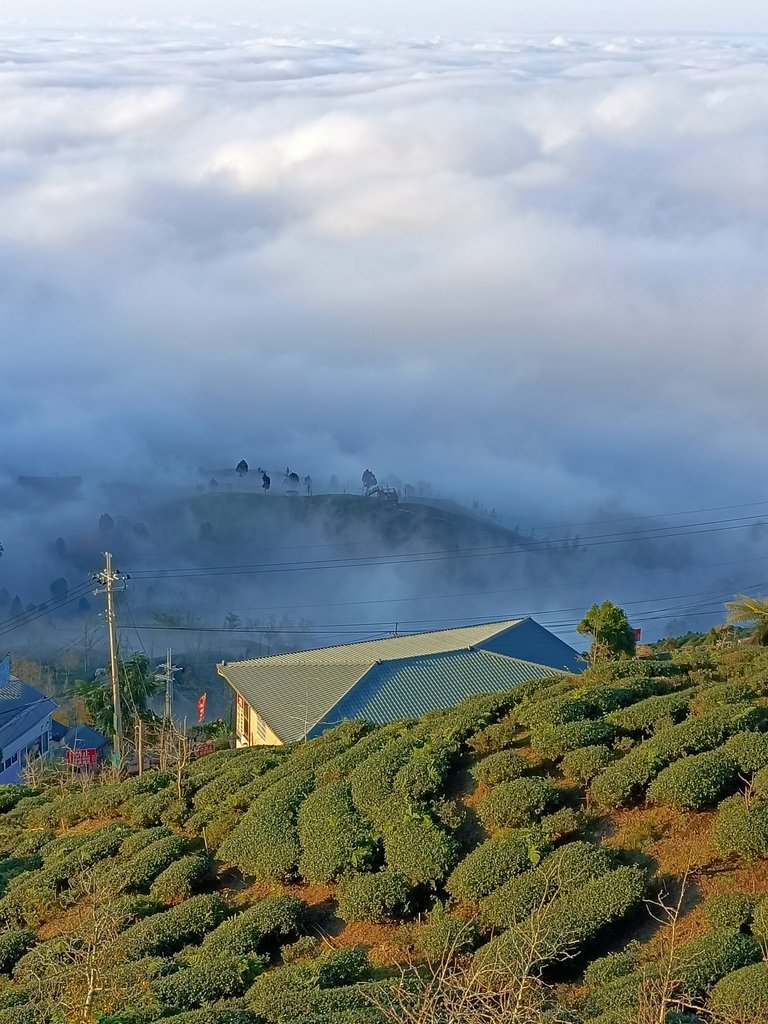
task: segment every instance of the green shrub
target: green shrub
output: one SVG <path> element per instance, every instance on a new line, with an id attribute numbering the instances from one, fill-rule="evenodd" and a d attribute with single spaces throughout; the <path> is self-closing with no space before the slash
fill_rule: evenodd
<path id="1" fill-rule="evenodd" d="M 346 922 L 362 921 L 385 922 L 403 916 L 407 913 L 410 887 L 406 879 L 390 871 L 383 871 L 373 874 L 353 874 L 341 879 L 338 888 L 338 914 Z"/>
<path id="2" fill-rule="evenodd" d="M 762 798 L 768 798 L 768 766 L 756 772 L 752 780 L 752 789 L 754 794 Z"/>
<path id="3" fill-rule="evenodd" d="M 196 1010 L 190 1011 L 175 1015 L 171 1018 L 172 1024 L 263 1024 L 263 1019 L 253 1011 L 242 1007 L 206 1007 Z M 107 1020 L 104 1024 L 110 1024 Z"/>
<path id="4" fill-rule="evenodd" d="M 502 751 L 511 746 L 516 739 L 520 729 L 513 712 L 503 718 L 498 722 L 487 726 L 470 738 L 469 743 L 470 748 L 479 754 L 486 755 Z"/>
<path id="5" fill-rule="evenodd" d="M 742 732 L 730 737 L 724 746 L 726 753 L 734 759 L 740 771 L 745 774 L 755 774 L 768 766 L 768 734 L 760 732 Z"/>
<path id="6" fill-rule="evenodd" d="M 721 745 L 731 736 L 740 732 L 758 729 L 766 722 L 766 710 L 749 704 L 735 704 L 731 706 L 718 706 L 711 711 L 696 717 L 692 717 L 677 725 L 660 730 L 651 741 L 667 764 L 688 754 L 699 753 L 709 750 Z"/>
<path id="7" fill-rule="evenodd" d="M 457 742 L 445 739 L 436 739 L 422 747 L 414 749 L 409 759 L 399 770 L 394 781 L 394 792 L 411 801 L 419 801 L 432 797 L 441 790 L 459 749 Z"/>
<path id="8" fill-rule="evenodd" d="M 754 935 L 764 940 L 768 940 L 768 899 L 760 899 L 754 908 L 752 917 L 751 930 Z"/>
<path id="9" fill-rule="evenodd" d="M 348 869 L 364 869 L 372 860 L 376 851 L 376 844 L 371 828 L 354 806 L 349 784 L 344 781 L 323 786 L 309 795 L 301 805 L 298 816 L 298 830 L 301 846 L 299 872 L 306 881 L 317 883 L 331 883 Z"/>
<path id="10" fill-rule="evenodd" d="M 189 840 L 178 836 L 170 836 L 155 841 L 133 856 L 126 863 L 120 863 L 109 869 L 107 877 L 119 890 L 129 892 L 147 892 L 157 876 L 171 864 L 188 852 L 190 845 Z"/>
<path id="11" fill-rule="evenodd" d="M 171 864 L 158 875 L 152 886 L 152 894 L 159 900 L 166 903 L 179 902 L 187 899 L 211 881 L 215 874 L 214 864 L 208 856 L 191 854 Z"/>
<path id="12" fill-rule="evenodd" d="M 571 696 L 557 696 L 525 703 L 518 706 L 513 714 L 519 723 L 532 730 L 537 730 L 546 726 L 557 726 L 591 718 L 596 712 L 594 706 L 581 699 Z"/>
<path id="13" fill-rule="evenodd" d="M 719 930 L 696 938 L 682 945 L 677 953 L 677 974 L 683 991 L 691 998 L 702 997 L 722 978 L 734 971 L 757 962 L 761 959 L 761 952 L 756 942 L 749 936 L 735 930 Z"/>
<path id="14" fill-rule="evenodd" d="M 726 856 L 735 855 L 747 857 L 761 857 L 768 854 L 768 801 L 759 800 L 752 802 L 748 807 L 742 796 L 735 796 L 726 799 L 719 805 L 713 831 L 714 840 L 721 853 Z"/>
<path id="15" fill-rule="evenodd" d="M 146 771 L 140 776 L 136 776 L 122 781 L 120 785 L 124 801 L 128 801 L 139 795 L 156 793 L 168 787 L 173 781 L 171 774 L 166 771 Z"/>
<path id="16" fill-rule="evenodd" d="M 30 950 L 37 940 L 34 932 L 27 930 L 8 930 L 0 933 L 0 972 L 7 974 L 11 972 L 19 960 Z"/>
<path id="17" fill-rule="evenodd" d="M 640 946 L 638 942 L 634 941 L 628 944 L 623 951 L 608 954 L 593 961 L 587 967 L 584 974 L 584 984 L 588 991 L 595 991 L 618 980 L 634 973 L 637 968 Z"/>
<path id="18" fill-rule="evenodd" d="M 543 859 L 537 867 L 511 879 L 481 901 L 481 913 L 484 920 L 493 926 L 509 928 L 523 920 L 539 907 L 558 896 L 577 890 L 587 882 L 606 874 L 611 868 L 611 859 L 605 851 L 588 842 L 578 841 L 560 847 Z"/>
<path id="19" fill-rule="evenodd" d="M 512 878 L 538 863 L 549 848 L 549 844 L 536 829 L 521 829 L 516 831 L 501 830 L 478 846 L 455 867 L 446 884 L 447 891 L 456 899 L 477 902 Z"/>
<path id="20" fill-rule="evenodd" d="M 694 698 L 694 706 L 697 713 L 705 712 L 724 704 L 731 704 L 750 701 L 755 695 L 755 688 L 744 682 L 728 682 L 723 684 L 709 685 L 697 691 Z"/>
<path id="21" fill-rule="evenodd" d="M 224 956 L 199 958 L 193 965 L 156 980 L 151 985 L 152 994 L 164 1008 L 183 1009 L 194 1009 L 219 1000 L 241 996 L 255 979 L 267 968 L 269 961 L 267 957 L 251 955 L 244 957 L 232 958 Z"/>
<path id="22" fill-rule="evenodd" d="M 588 745 L 566 753 L 562 758 L 561 769 L 565 778 L 582 784 L 588 784 L 612 762 L 612 755 L 608 747 L 601 745 Z"/>
<path id="23" fill-rule="evenodd" d="M 664 804 L 679 810 L 697 810 L 713 804 L 734 784 L 737 774 L 736 762 L 720 749 L 699 754 L 686 756 L 661 771 L 649 787 L 647 795 L 650 802 Z"/>
<path id="24" fill-rule="evenodd" d="M 261 748 L 263 749 L 247 751 L 250 756 L 238 758 L 233 765 L 216 773 L 211 780 L 197 788 L 192 801 L 195 809 L 217 808 L 237 790 L 263 776 L 271 769 L 281 764 L 283 757 L 272 748 Z"/>
<path id="25" fill-rule="evenodd" d="M 227 914 L 227 905 L 218 894 L 193 896 L 188 900 L 162 913 L 156 914 L 139 921 L 122 934 L 116 943 L 125 958 L 134 958 L 155 955 L 168 955 L 190 943 L 199 942 L 205 934 L 220 924 Z"/>
<path id="26" fill-rule="evenodd" d="M 487 786 L 491 786 L 501 782 L 509 782 L 521 777 L 530 769 L 530 764 L 517 752 L 510 750 L 503 750 L 497 753 L 489 755 L 473 766 L 471 773 L 476 782 Z"/>
<path id="27" fill-rule="evenodd" d="M 392 737 L 387 728 L 375 727 L 371 731 L 351 747 L 338 753 L 330 760 L 326 762 L 317 769 L 316 778 L 318 786 L 322 786 L 348 780 L 352 771 L 365 760 L 388 742 Z"/>
<path id="28" fill-rule="evenodd" d="M 41 1009 L 34 1007 L 28 1003 L 24 1003 L 26 1004 L 7 1008 L 0 1009 L 0 1024 L 44 1024 L 46 1017 L 44 1013 Z"/>
<path id="29" fill-rule="evenodd" d="M 174 801 L 175 790 L 169 787 L 158 792 L 152 792 L 139 794 L 123 804 L 121 810 L 130 823 L 134 826 L 142 829 L 159 825 L 167 808 Z"/>
<path id="30" fill-rule="evenodd" d="M 393 791 L 395 780 L 400 770 L 409 760 L 415 741 L 412 737 L 404 736 L 392 739 L 354 768 L 349 777 L 352 799 L 358 811 L 375 823 L 379 822 L 381 808 L 386 805 Z"/>
<path id="31" fill-rule="evenodd" d="M 660 724 L 675 723 L 683 719 L 688 712 L 691 698 L 688 693 L 672 693 L 661 696 L 652 696 L 619 710 L 613 711 L 607 715 L 607 720 L 625 732 L 632 734 L 651 735 Z"/>
<path id="32" fill-rule="evenodd" d="M 450 916 L 442 904 L 436 904 L 427 921 L 415 932 L 413 941 L 415 949 L 429 961 L 438 962 L 448 955 L 452 956 L 470 952 L 478 943 L 478 931 L 473 922 Z"/>
<path id="33" fill-rule="evenodd" d="M 617 735 L 617 728 L 606 721 L 582 721 L 572 722 L 557 726 L 545 726 L 533 732 L 531 736 L 531 747 L 549 760 L 558 760 L 571 751 L 590 746 L 611 744 Z"/>
<path id="34" fill-rule="evenodd" d="M 652 741 L 648 741 L 629 751 L 624 757 L 610 765 L 592 781 L 589 790 L 590 798 L 601 807 L 609 807 L 620 806 L 639 793 L 667 763 L 652 745 Z"/>
<path id="35" fill-rule="evenodd" d="M 737 1022 L 754 1022 L 758 1024 L 768 1018 L 768 963 L 756 963 L 740 968 L 727 975 L 715 984 L 710 993 L 707 1008 L 727 1020 Z"/>
<path id="36" fill-rule="evenodd" d="M 217 852 L 218 859 L 234 864 L 243 872 L 261 878 L 270 878 L 285 881 L 295 877 L 301 853 L 297 819 L 300 803 L 314 788 L 314 774 L 307 769 L 297 771 L 276 783 L 260 796 L 223 842 Z"/>
<path id="37" fill-rule="evenodd" d="M 751 923 L 754 911 L 758 901 L 756 897 L 738 892 L 726 892 L 714 896 L 706 902 L 704 910 L 709 928 L 713 930 L 729 929 L 742 930 Z"/>
<path id="38" fill-rule="evenodd" d="M 202 943 L 200 954 L 217 956 L 226 955 L 231 957 L 246 956 L 252 953 L 272 953 L 285 942 L 295 940 L 304 931 L 307 908 L 306 904 L 295 896 L 279 895 L 260 900 L 237 915 L 224 921 L 206 936 Z"/>
<path id="39" fill-rule="evenodd" d="M 488 829 L 524 826 L 555 808 L 560 800 L 560 793 L 549 779 L 541 777 L 532 777 L 499 784 L 488 791 L 478 805 L 478 813 L 483 824 Z"/>
<path id="40" fill-rule="evenodd" d="M 383 829 L 383 843 L 386 862 L 390 871 L 405 878 L 413 885 L 422 884 L 433 886 L 444 880 L 458 859 L 457 843 L 449 834 L 432 820 L 428 813 L 415 810 L 395 816 Z"/>
<path id="41" fill-rule="evenodd" d="M 120 850 L 122 858 L 130 858 L 143 851 L 151 845 L 161 839 L 166 839 L 172 836 L 170 829 L 163 825 L 136 832 L 130 832 L 123 841 Z"/>
<path id="42" fill-rule="evenodd" d="M 366 996 L 366 991 L 374 986 L 370 983 L 361 982 L 334 987 L 325 987 L 321 971 L 311 977 L 311 965 L 286 965 L 268 972 L 256 980 L 247 995 L 248 1004 L 270 1024 L 380 1024 L 381 1019 Z"/>
<path id="43" fill-rule="evenodd" d="M 0 814 L 4 814 L 16 807 L 20 800 L 26 797 L 32 796 L 34 792 L 31 788 L 25 786 L 13 784 L 0 785 Z"/>
<path id="44" fill-rule="evenodd" d="M 584 823 L 582 815 L 578 812 L 569 807 L 564 807 L 541 818 L 537 827 L 548 843 L 555 843 L 574 836 L 582 830 Z"/>

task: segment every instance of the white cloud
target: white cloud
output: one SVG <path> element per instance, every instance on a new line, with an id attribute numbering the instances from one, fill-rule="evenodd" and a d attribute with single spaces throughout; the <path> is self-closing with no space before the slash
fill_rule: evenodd
<path id="1" fill-rule="evenodd" d="M 402 478 L 435 478 L 454 491 L 492 489 L 491 501 L 590 504 L 617 498 L 651 509 L 758 492 L 766 464 L 764 384 L 768 363 L 764 334 L 768 67 L 760 47 L 738 41 L 515 39 L 408 41 L 244 37 L 229 31 L 139 29 L 8 38 L 0 73 L 0 308 L 5 326 L 1 371 L 9 404 L 3 426 L 3 462 L 13 470 L 98 469 L 114 440 L 127 470 L 170 455 L 215 464 L 248 446 L 252 460 L 322 460 L 328 473 L 361 463 L 390 466 Z"/>

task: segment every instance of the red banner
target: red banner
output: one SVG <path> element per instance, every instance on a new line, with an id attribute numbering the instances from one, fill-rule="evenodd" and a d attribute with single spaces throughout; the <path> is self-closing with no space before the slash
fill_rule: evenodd
<path id="1" fill-rule="evenodd" d="M 98 759 L 96 748 L 84 748 L 80 749 L 68 749 L 66 753 L 66 763 L 71 766 L 82 768 L 91 768 L 96 767 Z"/>
<path id="2" fill-rule="evenodd" d="M 638 643 L 641 639 L 641 635 L 642 631 L 641 628 L 635 628 L 634 631 L 635 639 Z"/>
<path id="3" fill-rule="evenodd" d="M 198 699 L 197 706 L 197 722 L 203 722 L 205 718 L 207 701 L 207 693 L 203 693 Z"/>
<path id="4" fill-rule="evenodd" d="M 195 753 L 198 758 L 212 754 L 215 750 L 215 744 L 212 742 L 207 742 L 197 745 Z"/>

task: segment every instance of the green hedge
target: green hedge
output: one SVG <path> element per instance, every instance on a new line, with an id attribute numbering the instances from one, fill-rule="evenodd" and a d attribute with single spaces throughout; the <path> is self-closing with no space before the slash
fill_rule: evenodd
<path id="1" fill-rule="evenodd" d="M 106 884 L 114 886 L 117 890 L 127 892 L 147 892 L 157 876 L 169 866 L 188 852 L 191 844 L 188 839 L 178 836 L 169 836 L 155 841 L 141 851 L 134 854 L 128 861 L 115 864 L 105 864 L 101 877 Z"/>
<path id="2" fill-rule="evenodd" d="M 357 810 L 352 800 L 350 787 L 346 780 L 323 786 L 309 795 L 301 805 L 298 816 L 298 831 L 301 847 L 299 872 L 306 881 L 317 883 L 331 883 L 348 869 L 365 869 L 374 859 L 378 847 L 370 825 Z"/>
<path id="3" fill-rule="evenodd" d="M 720 705 L 750 701 L 755 695 L 755 688 L 748 683 L 740 681 L 705 686 L 697 691 L 694 698 L 694 705 L 697 712 L 709 711 Z"/>
<path id="4" fill-rule="evenodd" d="M 617 728 L 606 721 L 578 721 L 556 726 L 545 726 L 533 732 L 531 736 L 531 747 L 549 760 L 558 760 L 571 751 L 590 746 L 612 744 L 618 733 Z"/>
<path id="5" fill-rule="evenodd" d="M 263 1019 L 253 1011 L 243 1007 L 208 1007 L 175 1015 L 170 1019 L 173 1024 L 263 1024 Z"/>
<path id="6" fill-rule="evenodd" d="M 134 797 L 123 804 L 121 808 L 121 812 L 133 826 L 143 829 L 161 824 L 166 810 L 174 801 L 176 794 L 175 788 L 169 787 L 155 793 L 144 793 Z"/>
<path id="7" fill-rule="evenodd" d="M 591 718 L 597 713 L 597 708 L 583 700 L 573 696 L 557 696 L 525 703 L 520 705 L 515 709 L 514 714 L 517 721 L 531 730 L 537 730 L 543 727 L 556 726 Z"/>
<path id="8" fill-rule="evenodd" d="M 258 798 L 216 851 L 218 859 L 233 864 L 246 874 L 283 881 L 295 878 L 301 853 L 297 817 L 300 805 L 314 788 L 314 775 L 309 769 L 297 771 L 276 783 Z"/>
<path id="9" fill-rule="evenodd" d="M 224 920 L 228 911 L 225 901 L 217 894 L 193 896 L 188 900 L 166 911 L 146 918 L 133 925 L 119 937 L 116 944 L 124 958 L 136 958 L 154 955 L 167 955 L 180 949 L 187 944 L 200 941 L 206 933 L 211 931 Z"/>
<path id="10" fill-rule="evenodd" d="M 768 734 L 760 732 L 742 732 L 731 737 L 724 746 L 726 753 L 734 759 L 740 771 L 745 774 L 755 774 L 768 766 Z"/>
<path id="11" fill-rule="evenodd" d="M 609 872 L 612 865 L 609 855 L 597 846 L 583 841 L 577 841 L 560 847 L 543 859 L 538 866 L 510 880 L 481 900 L 481 915 L 484 921 L 495 927 L 509 928 L 528 917 L 534 910 L 560 895 L 575 891 L 587 882 Z"/>
<path id="12" fill-rule="evenodd" d="M 565 778 L 583 784 L 588 784 L 610 764 L 613 758 L 610 749 L 603 745 L 588 745 L 566 753 L 562 758 L 561 769 Z"/>
<path id="13" fill-rule="evenodd" d="M 392 794 L 395 780 L 399 771 L 409 759 L 416 742 L 415 738 L 406 735 L 391 739 L 382 747 L 371 754 L 352 771 L 349 777 L 353 802 L 359 811 L 375 823 L 379 821 L 379 813 Z"/>
<path id="14" fill-rule="evenodd" d="M 768 899 L 763 898 L 758 901 L 753 911 L 751 926 L 751 930 L 753 934 L 764 940 L 768 940 Z"/>
<path id="15" fill-rule="evenodd" d="M 433 821 L 427 811 L 414 808 L 410 810 L 403 809 L 403 813 L 392 816 L 382 830 L 384 853 L 389 870 L 405 878 L 413 885 L 421 884 L 434 886 L 443 881 L 459 859 L 456 841 L 442 827 Z"/>
<path id="16" fill-rule="evenodd" d="M 648 697 L 628 707 L 613 711 L 607 715 L 607 720 L 625 732 L 630 734 L 651 735 L 660 725 L 682 720 L 688 712 L 691 698 L 689 693 L 673 693 L 665 695 Z"/>
<path id="17" fill-rule="evenodd" d="M 253 982 L 269 965 L 269 959 L 263 956 L 251 955 L 246 957 L 209 956 L 201 958 L 191 965 L 153 982 L 150 987 L 153 996 L 164 1009 L 191 1010 L 219 1000 L 241 996 Z"/>
<path id="18" fill-rule="evenodd" d="M 736 762 L 721 748 L 711 751 L 684 757 L 661 771 L 648 788 L 647 796 L 650 802 L 667 805 L 679 810 L 697 810 L 713 804 L 734 786 L 738 773 Z"/>
<path id="19" fill-rule="evenodd" d="M 447 891 L 456 899 L 477 902 L 512 878 L 538 863 L 543 855 L 549 850 L 549 844 L 537 829 L 521 829 L 516 831 L 502 830 L 480 844 L 459 863 L 450 876 L 446 884 Z"/>
<path id="20" fill-rule="evenodd" d="M 707 901 L 704 908 L 706 919 L 710 929 L 731 929 L 742 930 L 750 925 L 758 900 L 756 896 L 735 892 L 725 892 L 714 896 Z"/>
<path id="21" fill-rule="evenodd" d="M 768 963 L 756 963 L 740 968 L 727 975 L 715 984 L 710 993 L 707 1005 L 708 1009 L 728 1020 L 758 1024 L 768 1018 Z"/>
<path id="22" fill-rule="evenodd" d="M 586 967 L 584 974 L 584 984 L 588 991 L 593 992 L 620 979 L 628 976 L 634 973 L 638 965 L 638 955 L 640 951 L 640 944 L 636 941 L 632 941 L 621 951 L 608 954 L 593 961 Z"/>
<path id="23" fill-rule="evenodd" d="M 736 930 L 718 930 L 698 937 L 682 945 L 676 953 L 676 974 L 683 992 L 691 998 L 701 998 L 722 978 L 736 970 L 757 962 L 761 959 L 761 952 L 757 943 L 750 937 Z"/>
<path id="24" fill-rule="evenodd" d="M 768 801 L 755 800 L 748 807 L 743 797 L 738 795 L 726 799 L 719 806 L 713 830 L 713 836 L 716 844 L 721 853 L 726 856 L 761 857 L 768 855 Z"/>
<path id="25" fill-rule="evenodd" d="M 288 894 L 264 898 L 236 915 L 224 921 L 204 938 L 200 951 L 203 956 L 213 955 L 246 956 L 252 953 L 272 953 L 285 943 L 295 940 L 305 930 L 307 909 L 306 903 L 294 896 Z"/>
<path id="26" fill-rule="evenodd" d="M 399 770 L 394 781 L 394 792 L 408 800 L 418 801 L 433 797 L 442 789 L 459 750 L 459 746 L 455 741 L 446 739 L 436 739 L 422 747 L 414 749 L 408 761 Z"/>
<path id="27" fill-rule="evenodd" d="M 9 930 L 0 933 L 0 972 L 7 974 L 11 972 L 17 963 L 35 944 L 37 940 L 34 932 L 30 930 Z"/>
<path id="28" fill-rule="evenodd" d="M 478 805 L 478 814 L 484 826 L 488 829 L 495 830 L 501 828 L 522 826 L 534 821 L 555 808 L 562 798 L 560 792 L 548 778 L 540 777 L 530 777 L 499 784 L 487 792 Z"/>
<path id="29" fill-rule="evenodd" d="M 470 748 L 479 754 L 486 755 L 499 752 L 511 746 L 515 741 L 520 731 L 520 727 L 514 716 L 513 712 L 504 717 L 498 722 L 487 726 L 469 739 L 468 744 Z"/>
<path id="30" fill-rule="evenodd" d="M 399 918 L 407 913 L 411 888 L 407 880 L 403 877 L 391 871 L 383 871 L 373 874 L 353 874 L 341 879 L 337 892 L 339 916 L 346 922 L 362 921 L 385 922 Z"/>
<path id="31" fill-rule="evenodd" d="M 215 877 L 215 867 L 210 857 L 204 855 L 190 854 L 171 864 L 158 875 L 152 886 L 152 895 L 162 902 L 170 903 L 183 901 L 202 889 Z"/>
<path id="32" fill-rule="evenodd" d="M 487 786 L 491 786 L 499 783 L 512 781 L 523 776 L 530 768 L 530 763 L 517 752 L 510 750 L 503 750 L 485 757 L 473 766 L 471 773 L 476 782 Z"/>
<path id="33" fill-rule="evenodd" d="M 413 943 L 416 950 L 429 961 L 438 962 L 447 956 L 454 956 L 469 952 L 476 947 L 479 937 L 477 928 L 473 922 L 451 916 L 442 904 L 437 904 L 433 909 L 427 921 L 414 934 Z"/>

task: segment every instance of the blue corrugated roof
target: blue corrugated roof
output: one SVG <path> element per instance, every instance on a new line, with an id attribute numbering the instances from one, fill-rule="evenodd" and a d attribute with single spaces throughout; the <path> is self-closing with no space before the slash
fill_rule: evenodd
<path id="1" fill-rule="evenodd" d="M 109 740 L 102 734 L 88 725 L 79 725 L 70 728 L 66 731 L 62 739 L 63 745 L 69 749 L 75 750 L 84 749 L 93 749 L 100 750 L 109 743 Z"/>
<path id="2" fill-rule="evenodd" d="M 0 750 L 12 747 L 15 741 L 42 719 L 57 709 L 57 704 L 44 694 L 13 676 L 4 684 L 0 686 Z"/>
<path id="3" fill-rule="evenodd" d="M 354 688 L 331 709 L 309 735 L 317 735 L 330 725 L 346 719 L 362 718 L 382 724 L 400 718 L 417 717 L 431 710 L 451 707 L 470 695 L 510 690 L 523 683 L 558 673 L 556 669 L 479 649 L 470 651 L 460 651 L 380 663 L 372 667 Z"/>

